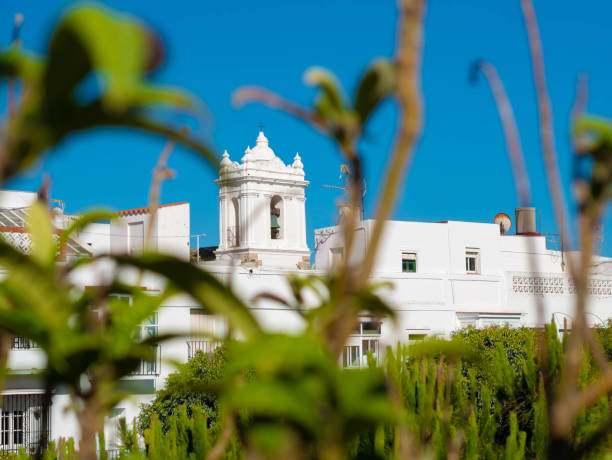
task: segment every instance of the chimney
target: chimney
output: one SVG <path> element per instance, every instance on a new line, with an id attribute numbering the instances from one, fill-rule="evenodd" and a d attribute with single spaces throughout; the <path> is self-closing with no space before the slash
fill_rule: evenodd
<path id="1" fill-rule="evenodd" d="M 516 235 L 522 235 L 537 234 L 536 219 L 536 209 L 533 207 L 521 207 L 515 209 L 515 213 Z"/>

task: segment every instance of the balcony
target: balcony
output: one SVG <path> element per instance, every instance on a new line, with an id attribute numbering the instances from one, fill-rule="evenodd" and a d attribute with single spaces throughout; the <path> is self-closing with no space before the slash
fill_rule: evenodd
<path id="1" fill-rule="evenodd" d="M 13 338 L 11 344 L 11 350 L 23 350 L 38 349 L 38 346 L 33 342 L 26 338 L 17 336 Z"/>
<path id="2" fill-rule="evenodd" d="M 192 359 L 195 355 L 197 351 L 201 351 L 205 354 L 213 352 L 217 346 L 218 343 L 204 340 L 190 340 L 187 342 L 188 350 L 188 359 Z"/>
<path id="3" fill-rule="evenodd" d="M 141 360 L 136 369 L 129 374 L 132 376 L 156 376 L 160 374 L 161 366 L 161 349 L 159 345 L 154 345 L 154 358 L 151 360 Z"/>
<path id="4" fill-rule="evenodd" d="M 7 366 L 11 371 L 19 373 L 27 373 L 44 368 L 46 364 L 46 357 L 44 353 L 35 342 L 23 337 L 17 336 L 11 338 L 10 347 L 10 351 L 8 358 Z"/>

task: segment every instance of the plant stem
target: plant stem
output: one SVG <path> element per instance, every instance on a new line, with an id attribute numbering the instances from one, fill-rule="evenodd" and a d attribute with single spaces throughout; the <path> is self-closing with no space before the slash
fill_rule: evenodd
<path id="1" fill-rule="evenodd" d="M 397 87 L 396 91 L 399 104 L 399 109 L 397 135 L 392 158 L 388 166 L 386 178 L 383 182 L 384 186 L 376 214 L 374 228 L 368 244 L 368 251 L 363 263 L 358 284 L 366 284 L 373 268 L 378 247 L 386 221 L 389 217 L 399 188 L 400 180 L 407 174 L 407 170 L 413 157 L 414 145 L 420 133 L 422 118 L 420 87 L 420 64 L 421 60 L 425 9 L 426 0 L 401 0 L 396 62 L 397 76 Z"/>

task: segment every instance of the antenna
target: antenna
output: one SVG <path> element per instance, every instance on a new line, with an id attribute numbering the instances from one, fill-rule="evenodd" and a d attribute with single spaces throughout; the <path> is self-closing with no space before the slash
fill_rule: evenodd
<path id="1" fill-rule="evenodd" d="M 343 190 L 346 195 L 350 190 L 350 186 L 346 185 L 345 181 L 351 173 L 347 165 L 341 163 L 340 168 L 340 173 L 339 180 L 343 182 L 344 186 L 336 186 L 332 185 L 322 184 L 323 187 L 336 189 Z M 360 209 L 361 220 L 364 220 L 365 208 L 364 198 L 366 193 L 366 182 L 364 178 L 363 183 L 363 191 L 360 198 L 361 198 Z"/>
<path id="2" fill-rule="evenodd" d="M 189 236 L 192 238 L 196 238 L 196 248 L 197 246 L 196 253 L 196 264 L 199 265 L 200 261 L 200 237 L 206 236 L 205 232 L 200 234 L 193 235 Z"/>

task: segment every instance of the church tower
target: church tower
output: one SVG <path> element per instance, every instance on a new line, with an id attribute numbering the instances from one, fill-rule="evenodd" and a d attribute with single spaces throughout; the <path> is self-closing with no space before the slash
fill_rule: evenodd
<path id="1" fill-rule="evenodd" d="M 305 206 L 305 187 L 310 183 L 304 179 L 305 175 L 300 157 L 296 152 L 292 165 L 285 165 L 269 146 L 268 140 L 261 130 L 253 148 L 247 147 L 240 163 L 231 160 L 226 150 L 222 158 L 219 178 L 215 181 L 219 188 L 219 221 L 220 235 L 217 259 L 232 259 L 236 262 L 250 267 L 261 266 L 273 268 L 298 269 L 310 269 L 310 251 L 306 243 Z"/>

